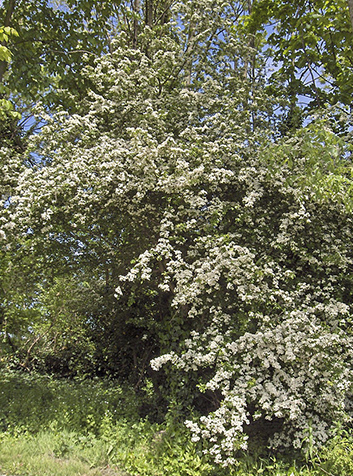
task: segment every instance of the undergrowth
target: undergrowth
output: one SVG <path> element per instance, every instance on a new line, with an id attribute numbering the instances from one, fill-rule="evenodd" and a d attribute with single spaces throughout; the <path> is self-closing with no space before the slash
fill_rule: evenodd
<path id="1" fill-rule="evenodd" d="M 240 455 L 234 468 L 217 467 L 203 454 L 202 447 L 191 442 L 187 430 L 181 421 L 176 421 L 172 411 L 161 425 L 139 417 L 139 401 L 135 394 L 129 389 L 108 381 L 78 381 L 56 380 L 48 377 L 18 373 L 3 372 L 0 378 L 0 472 L 13 475 L 30 476 L 179 476 L 249 476 L 261 475 L 274 476 L 351 476 L 353 472 L 353 434 L 340 428 L 329 444 L 318 454 L 313 452 L 306 461 L 295 461 L 294 455 L 265 457 L 262 452 Z"/>

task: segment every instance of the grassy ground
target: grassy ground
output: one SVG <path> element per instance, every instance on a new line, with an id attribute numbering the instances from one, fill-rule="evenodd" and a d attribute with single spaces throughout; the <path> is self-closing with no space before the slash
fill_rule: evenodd
<path id="1" fill-rule="evenodd" d="M 287 475 L 296 475 L 306 476 L 318 474 L 302 468 L 297 470 L 294 465 L 285 467 L 281 462 L 261 460 L 255 462 L 251 460 L 243 461 L 237 471 L 221 471 L 206 462 L 190 448 L 181 449 L 177 443 L 174 447 L 170 444 L 157 443 L 145 444 L 141 441 L 133 445 L 122 444 L 119 449 L 112 450 L 108 443 L 93 437 L 85 441 L 75 433 L 61 432 L 60 434 L 48 431 L 32 435 L 24 434 L 13 437 L 3 435 L 0 445 L 0 469 L 2 473 L 25 476 L 124 476 L 132 475 L 157 476 L 207 476 L 231 474 L 245 476 L 265 474 L 282 476 Z"/>
<path id="2" fill-rule="evenodd" d="M 116 465 L 108 465 L 108 449 L 102 441 L 90 442 L 86 445 L 75 433 L 63 432 L 59 434 L 48 431 L 34 435 L 22 434 L 15 437 L 3 435 L 0 445 L 0 471 L 7 474 L 29 476 L 82 476 L 126 476 L 125 472 L 121 471 Z"/>
<path id="3" fill-rule="evenodd" d="M 95 381 L 76 382 L 57 381 L 44 377 L 3 372 L 0 376 L 0 474 L 27 476 L 239 476 L 353 476 L 353 435 L 340 430 L 331 443 L 318 454 L 312 455 L 310 461 L 298 463 L 292 458 L 266 458 L 259 455 L 245 455 L 240 458 L 236 467 L 224 469 L 207 460 L 199 447 L 190 442 L 185 427 L 170 420 L 160 426 L 140 419 L 137 412 L 138 402 L 130 391 L 107 382 Z"/>

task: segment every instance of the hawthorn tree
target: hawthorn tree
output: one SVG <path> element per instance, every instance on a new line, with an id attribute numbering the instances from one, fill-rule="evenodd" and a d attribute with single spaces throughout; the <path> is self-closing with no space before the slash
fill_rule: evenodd
<path id="1" fill-rule="evenodd" d="M 240 19 L 249 13 L 248 3 L 196 2 L 134 4 L 129 18 L 110 44 L 110 50 L 81 69 L 87 90 L 74 106 L 51 113 L 41 110 L 42 132 L 31 137 L 25 154 L 14 155 L 12 172 L 14 179 L 10 199 L 2 208 L 2 240 L 17 271 L 27 262 L 31 304 L 23 309 L 37 313 L 27 331 L 26 364 L 35 345 L 45 353 L 66 358 L 79 348 L 97 365 L 125 378 L 131 373 L 136 387 L 149 375 L 155 380 L 158 392 L 158 377 L 151 371 L 163 368 L 169 384 L 169 400 L 177 399 L 184 410 L 193 403 L 201 414 L 187 421 L 194 442 L 200 442 L 217 463 L 232 465 L 237 452 L 255 441 L 258 434 L 274 448 L 287 447 L 304 448 L 307 443 L 319 446 L 328 439 L 335 423 L 351 419 L 352 353 L 351 317 L 352 288 L 351 143 L 335 131 L 330 113 L 308 118 L 308 124 L 278 140 L 274 110 L 279 101 L 268 93 L 261 52 L 263 36 L 246 37 Z M 7 319 L 16 325 L 15 310 L 19 305 L 13 290 L 12 306 L 5 308 Z M 75 354 L 73 369 L 84 362 Z"/>
<path id="2" fill-rule="evenodd" d="M 4 26 L 0 31 L 1 51 L 0 62 L 0 115 L 1 157 L 0 195 L 6 208 L 13 193 L 19 170 L 23 165 L 30 168 L 40 161 L 37 153 L 30 155 L 24 153 L 29 137 L 39 131 L 44 121 L 35 111 L 39 102 L 49 116 L 60 107 L 73 113 L 84 97 L 89 86 L 89 75 L 81 73 L 85 66 L 94 64 L 94 59 L 110 49 L 111 38 L 119 31 L 124 31 L 129 39 L 127 44 L 132 44 L 133 32 L 132 23 L 139 25 L 127 2 L 99 2 L 87 0 L 50 2 L 44 1 L 35 2 L 10 0 L 2 2 L 0 9 L 0 17 Z M 3 317 L 2 324 L 5 335 L 21 336 L 26 325 L 36 330 L 33 320 L 36 315 L 39 322 L 46 322 L 45 313 L 34 296 L 42 295 L 45 289 L 53 296 L 49 288 L 57 286 L 54 275 L 59 276 L 61 284 L 67 269 L 65 258 L 61 262 L 61 272 L 58 263 L 53 273 L 45 269 L 49 261 L 39 260 L 35 273 L 28 279 L 28 268 L 21 261 L 29 259 L 17 251 L 13 252 L 3 249 L 0 255 L 3 268 L 1 294 L 3 314 L 12 318 Z M 161 12 L 165 10 L 163 3 L 157 2 L 153 6 L 150 2 L 148 23 L 152 25 L 161 23 Z M 32 347 L 33 342 L 40 343 L 34 330 L 27 347 L 36 350 L 39 346 Z M 25 341 L 20 338 L 12 340 L 11 351 Z M 51 339 L 56 350 L 60 348 L 53 329 Z M 38 334 L 49 338 L 51 332 L 42 329 Z M 72 298 L 68 294 L 66 308 Z M 24 317 L 28 310 L 29 322 Z M 71 277 L 67 276 L 70 290 Z M 23 285 L 31 280 L 32 286 Z M 76 292 L 81 292 L 80 284 Z M 25 278 L 18 279 L 19 274 Z M 74 308 L 73 314 L 79 312 Z M 37 303 L 39 307 L 35 313 Z"/>
<path id="3" fill-rule="evenodd" d="M 166 139 L 171 134 L 177 136 L 189 124 L 199 124 L 208 115 L 199 99 L 198 90 L 209 72 L 216 69 L 212 64 L 219 63 L 218 78 L 229 76 L 228 60 L 232 64 L 231 71 L 240 78 L 244 76 L 244 67 L 238 59 L 245 48 L 235 40 L 232 48 L 225 52 L 218 35 L 223 28 L 224 13 L 220 12 L 210 22 L 210 7 L 201 16 L 199 9 L 192 5 L 188 8 L 180 4 L 178 15 L 183 18 L 185 26 L 176 37 L 175 24 L 166 22 L 166 12 L 163 4 L 156 3 L 148 21 L 138 17 L 139 44 L 137 49 L 131 35 L 131 30 L 125 27 L 115 42 L 117 60 L 106 66 L 100 59 L 90 68 L 86 69 L 85 77 L 93 85 L 86 101 L 77 102 L 76 108 L 81 114 L 73 117 L 79 129 L 66 136 L 67 144 L 74 142 L 81 136 L 87 115 L 97 114 L 97 131 L 90 133 L 91 126 L 86 132 L 93 135 L 90 140 L 95 143 L 100 135 L 100 130 L 113 138 L 119 130 L 123 140 L 150 122 L 149 127 Z M 41 239 L 37 233 L 43 226 L 33 222 L 22 237 L 16 255 L 20 264 L 25 255 L 45 256 L 46 260 L 39 258 L 36 270 L 37 295 L 42 293 L 44 279 L 49 290 L 55 276 L 67 273 L 80 273 L 84 268 L 89 275 L 96 269 L 93 293 L 101 303 L 103 293 L 108 303 L 113 296 L 117 277 L 130 261 L 143 251 L 152 238 L 149 234 L 147 225 L 153 213 L 140 208 L 141 223 L 131 223 L 130 217 L 122 215 L 114 202 L 102 215 L 103 205 L 96 203 L 92 210 L 93 218 L 88 230 L 85 225 L 72 234 L 71 225 L 77 227 L 76 219 L 62 213 L 62 205 L 74 206 L 72 200 L 64 194 L 59 198 L 54 183 L 46 179 L 36 182 L 38 186 L 52 189 L 61 204 L 57 209 L 62 229 L 57 238 L 48 231 L 49 242 Z M 101 312 L 97 312 L 97 304 L 92 305 L 93 310 L 85 309 L 86 320 L 93 326 L 95 340 L 101 335 L 100 343 L 109 343 L 110 349 L 103 348 L 102 353 L 110 355 L 109 361 L 122 360 L 119 350 L 113 351 L 120 331 L 126 333 L 126 316 L 118 327 L 116 323 L 116 311 L 111 303 Z M 61 181 L 57 170 L 52 176 L 51 161 L 46 151 L 48 146 L 43 139 L 50 125 L 56 129 L 67 113 L 61 113 L 56 116 L 42 116 L 48 123 L 40 135 L 35 136 L 29 150 L 36 155 L 33 161 L 29 153 L 25 174 L 49 173 L 52 180 Z M 249 117 L 247 126 L 250 131 L 255 121 L 261 124 L 262 118 L 258 108 L 252 106 L 248 93 L 252 86 L 245 81 L 246 89 L 236 101 L 237 107 L 244 109 L 244 117 Z M 143 334 L 132 324 L 130 338 L 125 337 L 133 361 L 136 361 L 135 349 Z M 99 101 L 101 96 L 113 95 L 111 100 L 116 104 L 114 111 L 100 110 Z M 145 113 L 146 104 L 152 100 L 163 121 Z M 4 232 L 9 235 L 12 225 L 10 209 L 4 209 Z M 50 269 L 55 269 L 54 275 L 43 278 L 50 262 Z M 15 203 L 16 190 L 12 194 L 13 209 L 20 210 Z M 35 194 L 36 200 L 33 204 L 44 205 L 39 195 Z M 99 187 L 107 193 L 112 192 L 103 182 Z M 108 67 L 113 76 L 109 81 L 104 68 Z M 63 174 L 67 172 L 67 165 L 63 159 L 61 165 Z M 233 19 L 237 19 L 241 12 L 240 7 L 233 15 Z M 212 85 L 210 77 L 210 87 L 221 88 L 223 83 Z M 195 113 L 188 109 L 189 102 L 196 109 Z M 118 228 L 112 227 L 112 220 L 117 220 Z M 143 354 L 142 361 L 148 363 L 147 354 Z M 88 168 L 89 177 L 96 172 Z M 24 175 L 19 174 L 18 181 L 24 180 Z M 77 209 L 77 213 L 83 212 L 81 204 Z M 154 349 L 154 345 L 148 342 L 148 349 Z M 233 110 L 232 114 L 238 117 L 239 111 Z M 215 89 L 215 110 L 218 108 Z M 79 170 L 72 160 L 70 166 Z M 231 83 L 228 87 L 230 95 L 233 88 Z M 127 313 L 133 315 L 130 304 Z M 156 69 L 150 66 L 156 60 Z M 3 148 L 4 157 L 9 152 Z M 118 67 L 118 73 L 114 73 L 114 67 Z M 260 94 L 257 101 L 263 101 Z M 231 22 L 227 19 L 229 30 Z M 124 66 L 125 61 L 132 63 Z"/>

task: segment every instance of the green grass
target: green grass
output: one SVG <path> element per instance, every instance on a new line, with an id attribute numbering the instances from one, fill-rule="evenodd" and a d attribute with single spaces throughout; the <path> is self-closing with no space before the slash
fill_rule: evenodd
<path id="1" fill-rule="evenodd" d="M 107 462 L 107 452 L 103 442 L 91 442 L 87 445 L 77 439 L 77 434 L 63 432 L 59 434 L 47 431 L 33 435 L 25 434 L 17 437 L 3 436 L 0 445 L 0 467 L 1 471 L 12 475 L 35 476 L 96 476 L 100 475 L 113 476 L 122 476 L 126 474 L 115 467 L 110 467 Z"/>
<path id="2" fill-rule="evenodd" d="M 314 454 L 309 462 L 296 462 L 294 457 L 264 457 L 263 453 L 242 455 L 235 467 L 224 469 L 208 460 L 202 451 L 202 446 L 191 443 L 186 428 L 169 416 L 163 424 L 156 424 L 140 418 L 138 414 L 139 402 L 131 390 L 106 381 L 68 381 L 33 375 L 3 372 L 0 376 L 0 474 L 27 476 L 240 476 L 351 476 L 353 472 L 353 435 L 340 429 L 328 445 L 318 454 Z"/>
<path id="3" fill-rule="evenodd" d="M 92 435 L 81 435 L 74 432 L 49 430 L 32 435 L 25 433 L 15 435 L 3 434 L 0 443 L 0 465 L 1 471 L 11 475 L 32 476 L 95 476 L 99 475 L 112 476 L 213 476 L 236 475 L 242 476 L 265 475 L 275 475 L 282 476 L 291 474 L 304 476 L 315 474 L 304 470 L 297 471 L 294 466 L 285 468 L 284 464 L 268 460 L 243 460 L 237 469 L 226 471 L 207 462 L 185 438 L 182 429 L 177 432 L 163 432 L 152 433 L 154 427 L 145 423 L 129 429 L 125 426 L 114 429 L 116 439 L 98 438 Z"/>

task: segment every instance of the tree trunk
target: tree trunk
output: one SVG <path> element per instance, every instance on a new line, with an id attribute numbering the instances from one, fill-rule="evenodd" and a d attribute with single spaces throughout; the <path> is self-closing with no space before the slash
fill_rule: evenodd
<path id="1" fill-rule="evenodd" d="M 145 5 L 145 11 L 146 9 L 145 16 L 146 14 L 145 22 L 147 26 L 152 27 L 153 25 L 153 0 L 146 0 Z"/>
<path id="2" fill-rule="evenodd" d="M 137 45 L 138 33 L 138 29 L 139 23 L 137 17 L 134 18 L 133 27 L 133 47 L 135 48 Z M 134 0 L 133 3 L 133 10 L 136 17 L 140 9 L 140 0 Z"/>
<path id="3" fill-rule="evenodd" d="M 255 58 L 252 52 L 255 43 L 254 42 L 254 36 L 252 35 L 251 34 L 248 45 L 250 49 L 252 50 L 248 52 L 247 56 L 244 61 L 244 79 L 247 79 L 250 72 L 250 79 L 253 79 L 255 67 L 254 62 L 255 62 Z M 252 0 L 248 0 L 247 3 L 248 14 L 250 15 L 252 11 Z"/>

